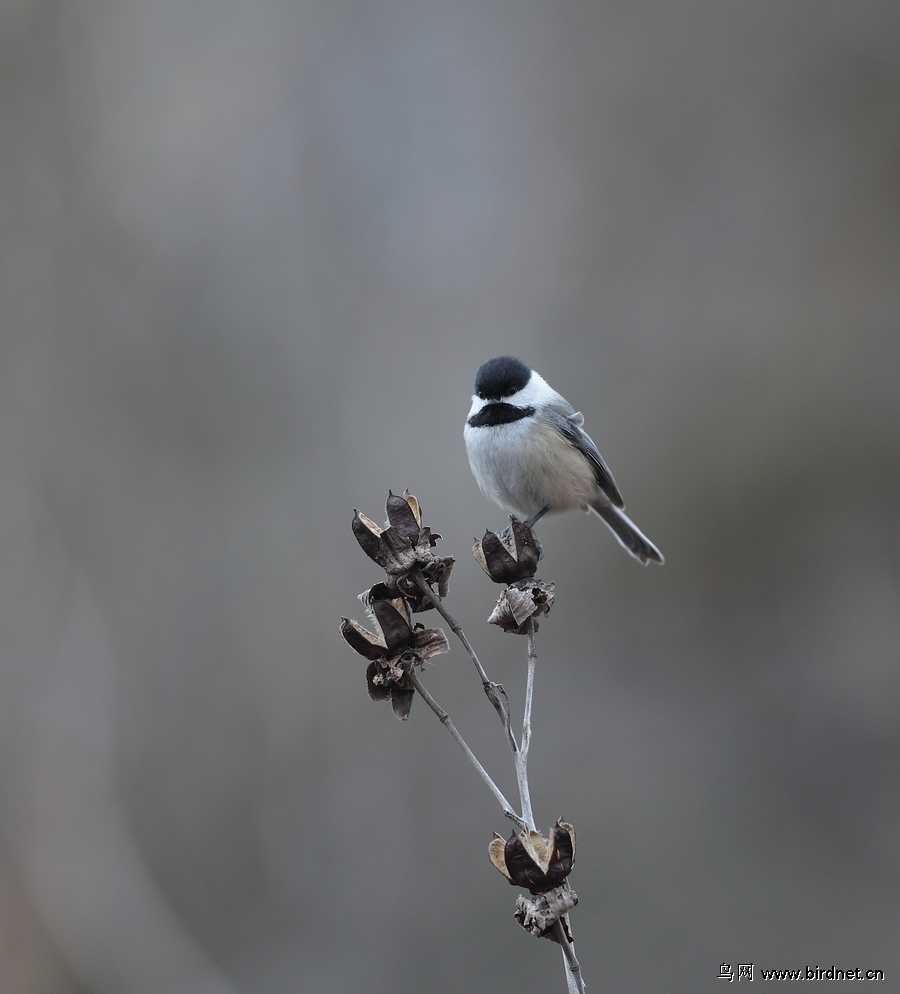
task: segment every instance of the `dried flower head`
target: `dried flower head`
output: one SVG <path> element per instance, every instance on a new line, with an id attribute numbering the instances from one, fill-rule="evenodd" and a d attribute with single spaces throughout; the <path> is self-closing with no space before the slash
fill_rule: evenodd
<path id="1" fill-rule="evenodd" d="M 546 893 L 562 885 L 574 866 L 575 846 L 575 833 L 572 825 L 558 819 L 547 840 L 535 830 L 525 830 L 505 840 L 496 833 L 489 846 L 490 859 L 497 869 L 505 875 L 511 884 L 526 888 L 533 894 Z"/>
<path id="2" fill-rule="evenodd" d="M 526 634 L 528 618 L 534 618 L 534 631 L 538 630 L 537 617 L 548 613 L 555 599 L 555 583 L 532 579 L 524 579 L 511 584 L 504 590 L 488 620 L 490 624 L 498 625 L 506 632 L 516 634 Z"/>
<path id="3" fill-rule="evenodd" d="M 379 596 L 395 597 L 401 594 L 407 599 L 412 611 L 426 610 L 434 605 L 414 586 L 405 580 L 413 570 L 418 569 L 429 584 L 437 583 L 439 596 L 445 597 L 454 560 L 450 557 L 438 557 L 432 550 L 440 536 L 421 524 L 422 518 L 419 503 L 407 490 L 401 497 L 390 492 L 386 503 L 387 523 L 383 528 L 355 508 L 352 529 L 363 551 L 386 571 L 386 583 L 379 586 Z"/>
<path id="4" fill-rule="evenodd" d="M 372 633 L 353 620 L 341 618 L 341 635 L 354 650 L 369 660 L 366 676 L 369 695 L 374 700 L 390 700 L 395 716 L 402 720 L 408 719 L 414 693 L 408 674 L 414 665 L 422 666 L 432 656 L 449 650 L 449 644 L 441 629 L 426 629 L 421 624 L 411 625 L 408 605 L 402 597 L 390 598 L 363 596 L 378 632 Z"/>
<path id="5" fill-rule="evenodd" d="M 494 582 L 507 584 L 534 576 L 543 551 L 529 527 L 511 515 L 511 525 L 499 535 L 487 530 L 482 540 L 476 539 L 473 549 L 473 554 L 486 573 Z"/>

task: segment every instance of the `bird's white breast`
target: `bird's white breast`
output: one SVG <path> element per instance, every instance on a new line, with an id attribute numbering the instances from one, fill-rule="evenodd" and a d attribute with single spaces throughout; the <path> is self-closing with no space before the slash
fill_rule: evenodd
<path id="1" fill-rule="evenodd" d="M 527 417 L 510 423 L 486 427 L 465 427 L 464 436 L 472 472 L 481 490 L 502 507 L 524 519 L 547 507 L 552 513 L 584 507 L 596 498 L 598 487 L 591 468 L 582 454 L 563 438 L 550 423 L 537 417 Z"/>

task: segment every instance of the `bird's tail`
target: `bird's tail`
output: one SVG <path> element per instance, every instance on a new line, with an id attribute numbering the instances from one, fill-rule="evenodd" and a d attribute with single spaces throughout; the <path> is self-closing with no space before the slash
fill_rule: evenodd
<path id="1" fill-rule="evenodd" d="M 660 564 L 664 564 L 664 558 L 656 547 L 637 527 L 622 510 L 609 504 L 598 504 L 589 506 L 604 522 L 608 526 L 624 549 L 646 566 L 651 560 Z"/>

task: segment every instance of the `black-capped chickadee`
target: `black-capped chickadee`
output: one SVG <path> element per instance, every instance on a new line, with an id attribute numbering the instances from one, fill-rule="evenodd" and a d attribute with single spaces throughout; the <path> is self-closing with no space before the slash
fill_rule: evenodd
<path id="1" fill-rule="evenodd" d="M 591 438 L 583 429 L 583 417 L 534 370 L 513 356 L 499 356 L 484 362 L 477 371 L 474 386 L 475 393 L 464 431 L 467 452 L 474 478 L 484 494 L 531 527 L 543 514 L 578 509 L 592 510 L 604 521 L 624 548 L 644 565 L 651 560 L 663 564 L 663 556 L 623 512 L 624 503 L 612 474 Z"/>

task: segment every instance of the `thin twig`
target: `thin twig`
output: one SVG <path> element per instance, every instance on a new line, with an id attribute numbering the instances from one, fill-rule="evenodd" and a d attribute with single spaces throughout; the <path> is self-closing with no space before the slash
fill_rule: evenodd
<path id="1" fill-rule="evenodd" d="M 537 659 L 536 652 L 535 627 L 533 615 L 527 619 L 527 655 L 528 663 L 522 737 L 521 746 L 521 751 L 527 759 L 530 744 L 531 734 L 531 721 L 536 663 Z"/>
<path id="2" fill-rule="evenodd" d="M 519 750 L 511 727 L 509 701 L 503 685 L 491 681 L 461 626 L 445 607 L 442 599 L 430 586 L 420 570 L 414 569 L 408 575 L 418 590 L 429 599 L 460 641 L 472 661 L 481 680 L 484 692 L 499 716 L 511 748 L 514 753 Z"/>
<path id="3" fill-rule="evenodd" d="M 558 942 L 561 946 L 566 972 L 566 977 L 569 994 L 585 994 L 585 987 L 579 962 L 575 954 L 574 943 L 568 941 L 562 921 L 557 921 L 554 927 Z"/>
<path id="4" fill-rule="evenodd" d="M 410 670 L 408 674 L 409 679 L 414 688 L 436 715 L 462 749 L 500 805 L 504 815 L 516 824 L 519 828 L 524 829 L 528 826 L 522 817 L 516 812 L 479 761 L 461 735 L 447 713 L 435 700 L 424 686 L 414 670 Z"/>
<path id="5" fill-rule="evenodd" d="M 485 693 L 500 718 L 513 756 L 522 814 L 517 813 L 465 741 L 446 711 L 438 704 L 423 684 L 413 664 L 406 670 L 405 677 L 453 737 L 501 807 L 504 816 L 511 820 L 523 834 L 537 831 L 531 801 L 527 767 L 532 731 L 531 723 L 537 658 L 535 635 L 536 625 L 532 616 L 527 619 L 527 675 L 521 739 L 521 745 L 517 742 L 511 726 L 510 704 L 504 686 L 491 681 L 461 626 L 444 606 L 442 598 L 431 586 L 420 567 L 414 567 L 398 580 L 400 588 L 412 608 L 411 587 L 415 588 L 423 598 L 422 606 L 432 604 L 462 644 L 475 667 Z M 564 963 L 568 994 L 585 994 L 585 985 L 570 935 L 567 915 L 563 914 L 552 926 L 553 935 L 561 946 Z M 380 562 L 379 554 L 373 554 L 373 536 L 364 540 L 356 534 L 365 553 Z M 376 538 L 380 531 L 367 519 L 361 523 Z M 416 517 L 415 500 L 407 492 L 403 495 Z M 342 623 L 342 632 L 354 648 L 370 658 L 369 654 L 348 638 Z M 565 906 L 571 907 L 577 900 L 572 894 L 572 900 L 551 913 L 555 916 Z M 540 517 L 540 513 L 524 524 L 529 528 Z M 357 522 L 361 517 L 358 512 L 354 522 L 354 533 L 358 533 Z M 389 547 L 383 539 L 383 548 Z M 390 673 L 396 678 L 393 668 Z"/>
<path id="6" fill-rule="evenodd" d="M 532 829 L 536 829 L 531 803 L 527 769 L 527 765 L 531 736 L 531 720 L 536 662 L 536 653 L 534 623 L 533 617 L 529 617 L 527 621 L 528 659 L 526 689 L 521 742 L 520 748 L 514 750 L 515 767 L 523 817 Z"/>
<path id="7" fill-rule="evenodd" d="M 535 676 L 537 658 L 534 619 L 530 616 L 527 621 L 527 673 L 522 735 L 520 749 L 514 750 L 517 780 L 521 802 L 523 817 L 532 829 L 536 829 L 532 810 L 527 772 L 527 762 L 531 739 L 531 722 Z M 584 984 L 579 963 L 575 954 L 574 943 L 569 941 L 562 921 L 557 920 L 554 930 L 562 950 L 569 994 L 584 994 Z"/>
<path id="8" fill-rule="evenodd" d="M 521 744 L 517 743 L 511 728 L 508 700 L 503 686 L 490 681 L 472 646 L 460 625 L 444 606 L 441 597 L 431 589 L 421 572 L 415 569 L 409 576 L 421 593 L 429 598 L 461 643 L 470 657 L 482 682 L 483 689 L 501 718 L 513 753 L 522 812 L 521 817 L 515 812 L 467 745 L 447 714 L 430 695 L 414 672 L 409 675 L 413 686 L 450 732 L 500 804 L 504 814 L 521 829 L 537 830 L 531 803 L 527 769 L 527 761 L 531 738 L 531 721 L 537 656 L 533 616 L 527 623 L 527 650 L 528 664 Z M 580 965 L 562 922 L 558 920 L 554 928 L 563 954 L 568 994 L 586 994 Z"/>
<path id="9" fill-rule="evenodd" d="M 409 577 L 424 596 L 428 597 L 462 643 L 470 657 L 484 685 L 491 683 L 478 657 L 460 625 L 444 606 L 442 598 L 432 589 L 419 569 L 414 569 L 409 573 Z"/>

